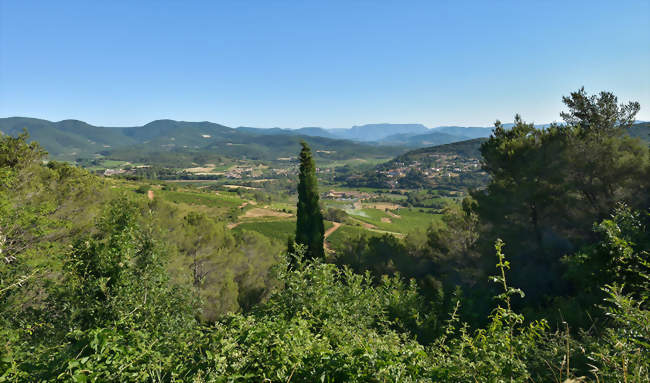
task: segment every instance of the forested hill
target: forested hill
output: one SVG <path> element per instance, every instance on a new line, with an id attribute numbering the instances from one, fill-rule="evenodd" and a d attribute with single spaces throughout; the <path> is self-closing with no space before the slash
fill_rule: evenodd
<path id="1" fill-rule="evenodd" d="M 650 142 L 650 122 L 642 122 L 644 123 L 639 123 L 635 124 L 630 128 L 629 133 L 631 136 L 640 138 L 645 141 Z"/>
<path id="2" fill-rule="evenodd" d="M 478 138 L 474 139 L 418 149 L 410 151 L 399 156 L 387 163 L 379 165 L 382 167 L 389 167 L 396 163 L 403 163 L 417 161 L 422 161 L 432 155 L 440 155 L 444 154 L 451 155 L 455 155 L 460 157 L 476 159 L 480 158 L 480 148 L 482 144 L 487 141 L 487 138 Z"/>
<path id="3" fill-rule="evenodd" d="M 348 186 L 357 187 L 363 187 L 415 189 L 445 189 L 459 191 L 485 186 L 488 178 L 481 168 L 480 161 L 481 157 L 480 150 L 481 145 L 489 139 L 485 138 L 477 138 L 469 140 L 414 150 L 398 156 L 387 162 L 377 165 L 375 168 L 362 173 L 351 173 L 346 175 L 345 180 Z"/>
<path id="4" fill-rule="evenodd" d="M 315 162 L 306 144 L 299 155 L 301 172 L 287 177 L 298 192 L 296 220 L 286 208 L 294 200 L 262 191 L 149 180 L 103 177 L 64 162 L 51 161 L 37 142 L 28 143 L 26 135 L 0 137 L 0 382 L 337 382 L 355 383 L 384 382 L 426 383 L 439 382 L 650 382 L 650 171 L 650 149 L 646 142 L 622 136 L 620 128 L 632 121 L 641 106 L 635 102 L 619 106 L 616 96 L 605 91 L 591 97 L 582 89 L 565 98 L 567 127 L 542 130 L 518 118 L 512 128 L 497 126 L 488 141 L 473 140 L 410 153 L 392 168 L 366 174 L 376 177 L 356 180 L 397 189 L 386 199 L 345 196 L 327 201 L 330 208 L 322 212 Z M 274 212 L 264 223 L 284 223 L 283 235 L 263 234 L 254 211 Z M 164 136 L 167 123 L 161 122 L 130 135 L 118 132 L 135 141 Z M 386 225 L 413 228 L 402 232 L 386 231 Z M 86 126 L 76 121 L 70 129 L 84 130 Z M 229 134 L 227 130 L 214 125 L 212 132 Z M 471 158 L 481 145 L 481 159 Z M 419 209 L 397 207 L 399 201 Z"/>
<path id="5" fill-rule="evenodd" d="M 334 160 L 361 157 L 396 155 L 405 150 L 399 147 L 386 146 L 379 148 L 373 145 L 354 142 L 348 140 L 311 136 L 286 132 L 279 129 L 270 131 L 271 134 L 261 134 L 257 129 L 235 129 L 211 122 L 189 122 L 169 120 L 157 120 L 142 126 L 117 128 L 94 126 L 78 120 L 65 120 L 57 122 L 31 118 L 13 117 L 0 119 L 0 132 L 14 136 L 25 130 L 29 132 L 31 140 L 39 142 L 55 159 L 70 160 L 93 157 L 98 154 L 123 160 L 148 163 L 155 158 L 186 161 L 188 152 L 198 156 L 218 153 L 223 156 L 239 158 L 244 157 L 252 159 L 271 160 L 281 157 L 294 156 L 300 140 L 308 141 L 315 150 L 316 156 Z"/>
<path id="6" fill-rule="evenodd" d="M 426 147 L 412 150 L 398 156 L 393 160 L 378 166 L 380 168 L 392 167 L 396 163 L 404 163 L 416 161 L 421 161 L 433 155 L 448 154 L 470 159 L 477 159 L 481 157 L 480 148 L 482 144 L 489 138 L 481 137 L 468 140 L 461 141 Z M 628 132 L 630 136 L 639 138 L 650 143 L 650 122 L 643 122 L 632 125 Z M 476 129 L 485 129 L 483 128 L 473 128 Z"/>

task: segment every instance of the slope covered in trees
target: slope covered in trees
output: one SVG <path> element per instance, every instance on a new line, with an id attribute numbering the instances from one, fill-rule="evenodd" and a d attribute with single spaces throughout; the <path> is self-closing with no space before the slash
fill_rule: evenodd
<path id="1" fill-rule="evenodd" d="M 64 160 L 74 160 L 78 158 L 94 158 L 98 153 L 107 158 L 141 163 L 165 165 L 179 167 L 189 166 L 199 158 L 208 156 L 217 157 L 245 158 L 257 160 L 274 160 L 280 157 L 295 156 L 295 148 L 301 140 L 307 139 L 316 151 L 315 156 L 329 160 L 334 160 L 363 157 L 382 157 L 403 152 L 401 147 L 386 146 L 379 148 L 374 145 L 358 143 L 339 138 L 311 137 L 293 131 L 268 134 L 260 134 L 254 130 L 234 129 L 222 125 L 209 122 L 189 122 L 169 120 L 156 120 L 142 126 L 117 128 L 93 126 L 82 121 L 70 120 L 55 122 L 30 118 L 13 117 L 0 119 L 0 133 L 15 136 L 27 130 L 31 137 L 45 147 L 53 158 Z"/>
<path id="2" fill-rule="evenodd" d="M 491 177 L 487 188 L 445 209 L 444 219 L 422 235 L 357 237 L 345 242 L 347 248 L 334 259 L 309 258 L 300 244 L 289 254 L 273 249 L 268 241 L 247 231 L 232 235 L 219 219 L 120 188 L 113 180 L 96 177 L 78 168 L 55 162 L 43 163 L 44 150 L 24 137 L 0 137 L 0 368 L 0 381 L 63 381 L 312 382 L 376 382 L 541 381 L 562 382 L 566 380 L 643 382 L 649 380 L 650 203 L 647 197 L 648 147 L 619 133 L 634 116 L 635 104 L 618 105 L 612 94 L 589 96 L 580 91 L 567 98 L 566 126 L 539 130 L 519 119 L 512 130 L 499 129 L 481 148 L 483 166 Z"/>

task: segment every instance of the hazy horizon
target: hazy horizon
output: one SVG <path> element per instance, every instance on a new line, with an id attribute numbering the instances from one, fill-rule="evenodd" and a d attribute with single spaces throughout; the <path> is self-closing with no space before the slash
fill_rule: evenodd
<path id="1" fill-rule="evenodd" d="M 109 128 L 128 128 L 142 126 L 157 121 L 162 121 L 167 120 L 180 122 L 199 123 L 207 122 L 222 125 L 233 129 L 240 128 L 273 129 L 295 130 L 312 128 L 316 129 L 335 130 L 345 130 L 357 127 L 362 127 L 372 125 L 421 125 L 428 129 L 456 127 L 469 128 L 481 128 L 490 129 L 494 127 L 494 123 L 480 126 L 476 125 L 471 126 L 467 125 L 454 124 L 430 126 L 416 122 L 372 122 L 354 125 L 347 127 L 326 128 L 322 126 L 303 126 L 291 128 L 277 126 L 265 127 L 238 125 L 233 126 L 224 124 L 218 121 L 200 120 L 183 120 L 171 118 L 161 118 L 153 119 L 142 124 L 118 125 L 103 125 L 94 123 L 76 118 L 67 118 L 59 120 L 55 120 L 34 116 L 15 116 L 9 115 L 7 116 L 0 116 L 0 119 L 5 118 L 30 118 L 48 121 L 55 123 L 65 121 L 80 121 L 89 124 L 93 126 Z M 547 125 L 552 122 L 533 122 L 537 125 Z M 512 124 L 512 121 L 499 121 L 503 124 Z M 635 123 L 642 123 L 647 121 L 640 120 L 636 120 Z"/>

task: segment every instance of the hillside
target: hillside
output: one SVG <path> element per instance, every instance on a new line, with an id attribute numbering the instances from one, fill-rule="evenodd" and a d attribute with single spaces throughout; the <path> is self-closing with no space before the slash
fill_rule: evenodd
<path id="1" fill-rule="evenodd" d="M 470 138 L 470 137 L 455 135 L 437 131 L 431 131 L 424 134 L 397 134 L 386 137 L 379 141 L 379 143 L 386 144 L 401 145 L 413 148 L 417 148 L 424 147 L 441 145 L 466 140 Z"/>
<path id="2" fill-rule="evenodd" d="M 56 122 L 31 118 L 13 117 L 0 119 L 0 132 L 14 136 L 21 133 L 24 129 L 28 131 L 31 139 L 41 143 L 53 158 L 63 160 L 74 160 L 78 158 L 94 158 L 98 156 L 140 163 L 160 163 L 184 166 L 193 162 L 204 163 L 205 158 L 225 157 L 242 158 L 261 160 L 272 160 L 294 156 L 300 140 L 307 140 L 315 151 L 316 157 L 325 160 L 342 160 L 363 157 L 385 157 L 398 154 L 405 150 L 399 147 L 385 146 L 381 148 L 371 145 L 346 140 L 297 134 L 297 132 L 278 129 L 267 130 L 251 128 L 241 128 L 235 129 L 211 122 L 191 122 L 168 120 L 156 120 L 142 126 L 117 128 L 94 126 L 81 121 L 67 120 Z"/>
<path id="3" fill-rule="evenodd" d="M 393 160 L 384 164 L 380 165 L 380 167 L 392 166 L 396 163 L 411 162 L 416 161 L 427 162 L 427 159 L 435 155 L 454 155 L 460 157 L 471 159 L 481 159 L 480 148 L 483 142 L 487 141 L 487 138 L 477 138 L 474 139 L 418 149 L 407 152 L 397 157 Z"/>
<path id="4" fill-rule="evenodd" d="M 33 118 L 11 117 L 0 119 L 0 132 L 14 136 L 21 134 L 24 128 L 29 132 L 31 139 L 41 143 L 53 157 L 60 157 L 89 156 L 112 147 L 127 146 L 137 142 L 134 138 L 124 135 L 122 130 L 92 126 L 84 122 L 75 120 L 66 120 L 55 122 Z"/>
<path id="5" fill-rule="evenodd" d="M 239 131 L 261 135 L 276 134 L 312 136 L 339 139 L 343 139 L 362 142 L 368 142 L 392 145 L 399 144 L 386 138 L 393 136 L 403 135 L 407 136 L 427 133 L 429 129 L 423 125 L 419 124 L 391 124 L 383 123 L 381 124 L 369 124 L 358 126 L 354 126 L 347 129 L 326 129 L 319 127 L 305 127 L 297 129 L 285 129 L 277 128 L 267 129 L 248 127 L 240 127 L 236 129 Z"/>
<path id="6" fill-rule="evenodd" d="M 276 128 L 266 129 L 247 127 L 232 128 L 211 122 L 192 122 L 169 120 L 156 120 L 142 126 L 126 127 L 108 127 L 94 126 L 79 120 L 66 120 L 55 122 L 40 119 L 20 117 L 0 118 L 0 132 L 14 136 L 26 129 L 30 134 L 31 139 L 40 142 L 54 159 L 67 160 L 88 159 L 100 157 L 149 164 L 154 163 L 181 166 L 212 161 L 225 157 L 240 159 L 269 160 L 292 157 L 299 142 L 304 139 L 311 144 L 318 160 L 333 161 L 360 158 L 384 158 L 401 154 L 408 148 L 426 147 L 403 155 L 412 156 L 417 153 L 426 153 L 432 147 L 438 147 L 433 151 L 448 150 L 464 152 L 469 138 L 490 136 L 491 130 L 487 128 L 454 126 L 429 129 L 419 124 L 373 124 L 354 127 L 350 129 L 326 129 L 311 127 L 293 130 Z M 629 132 L 633 136 L 650 142 L 650 124 L 646 122 L 633 125 Z M 447 147 L 443 145 L 452 143 L 460 144 Z"/>
<path id="7" fill-rule="evenodd" d="M 373 169 L 363 173 L 350 175 L 346 180 L 348 186 L 365 187 L 411 189 L 436 188 L 463 191 L 469 188 L 482 187 L 487 181 L 487 175 L 481 170 L 480 157 L 480 145 L 488 139 L 484 138 L 469 140 L 413 150 L 398 156 L 392 160 L 378 165 Z"/>
<path id="8" fill-rule="evenodd" d="M 342 138 L 360 141 L 368 141 L 372 142 L 381 140 L 386 137 L 397 134 L 422 134 L 428 131 L 427 127 L 421 124 L 392 124 L 382 123 L 380 124 L 369 124 L 358 126 L 354 126 L 349 129 L 330 130 L 330 132 Z"/>
<path id="9" fill-rule="evenodd" d="M 435 132 L 445 133 L 456 136 L 463 137 L 467 137 L 468 139 L 475 138 L 489 137 L 492 131 L 492 127 L 472 127 L 450 126 L 442 126 L 431 129 L 437 131 Z"/>
<path id="10" fill-rule="evenodd" d="M 636 137 L 640 138 L 645 141 L 650 142 L 650 122 L 641 122 L 643 123 L 634 124 L 629 131 L 629 133 L 632 137 Z"/>

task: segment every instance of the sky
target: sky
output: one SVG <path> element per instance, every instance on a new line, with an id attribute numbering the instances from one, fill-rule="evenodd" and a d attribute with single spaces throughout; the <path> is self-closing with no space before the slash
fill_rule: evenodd
<path id="1" fill-rule="evenodd" d="M 133 126 L 164 118 L 188 121 L 211 121 L 234 127 L 239 126 L 297 128 L 307 126 L 342 128 L 369 123 L 421 123 L 431 127 L 444 125 L 489 126 L 496 120 L 511 121 L 517 112 L 527 121 L 541 123 L 560 121 L 561 97 L 584 86 L 587 92 L 612 91 L 622 101 L 640 101 L 639 120 L 650 120 L 650 0 L 642 1 L 329 1 L 121 1 L 54 1 L 0 0 L 0 117 L 27 116 L 51 120 L 76 119 L 103 126 Z"/>

